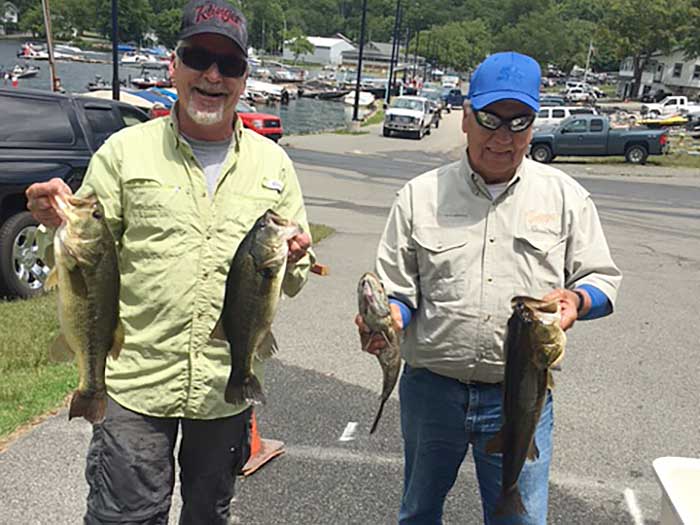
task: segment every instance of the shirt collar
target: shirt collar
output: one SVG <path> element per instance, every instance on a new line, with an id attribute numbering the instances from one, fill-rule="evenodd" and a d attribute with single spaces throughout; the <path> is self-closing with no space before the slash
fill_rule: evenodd
<path id="1" fill-rule="evenodd" d="M 172 131 L 174 144 L 177 149 L 184 144 L 189 147 L 186 141 L 184 140 L 179 131 L 179 124 L 177 116 L 179 109 L 179 103 L 177 100 L 172 107 L 169 117 L 169 127 Z M 240 151 L 240 147 L 243 135 L 243 128 L 241 120 L 236 113 L 236 119 L 234 123 L 233 137 L 234 139 L 232 142 L 235 148 L 236 152 Z"/>
<path id="2" fill-rule="evenodd" d="M 467 152 L 467 148 L 466 147 L 462 153 L 460 169 L 462 175 L 467 182 L 471 190 L 476 194 L 480 193 L 490 199 L 491 199 L 491 195 L 484 180 L 480 174 L 473 170 L 470 164 Z M 523 178 L 526 162 L 523 160 L 516 170 L 515 174 L 508 182 L 506 189 L 503 194 L 509 193 L 511 187 L 518 183 Z"/>

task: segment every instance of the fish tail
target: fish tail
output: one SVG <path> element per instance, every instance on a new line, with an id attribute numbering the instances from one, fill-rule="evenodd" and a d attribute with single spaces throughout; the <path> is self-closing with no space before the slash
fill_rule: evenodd
<path id="1" fill-rule="evenodd" d="M 244 404 L 248 402 L 255 404 L 265 403 L 266 399 L 262 389 L 261 384 L 256 376 L 252 374 L 247 374 L 242 381 L 238 382 L 231 376 L 228 382 L 225 393 L 225 399 L 228 403 L 235 404 Z"/>
<path id="2" fill-rule="evenodd" d="M 382 414 L 384 406 L 386 402 L 387 398 L 382 397 L 380 405 L 378 411 L 376 415 L 372 426 L 370 430 L 370 434 L 373 434 L 375 432 Z"/>
<path id="3" fill-rule="evenodd" d="M 93 424 L 101 422 L 105 418 L 106 404 L 106 396 L 102 393 L 84 393 L 76 390 L 71 399 L 69 411 L 69 420 L 78 417 L 82 417 Z"/>
<path id="4" fill-rule="evenodd" d="M 496 509 L 493 515 L 498 516 L 521 515 L 526 514 L 526 510 L 522 500 L 522 497 L 517 484 L 512 487 L 504 491 L 496 506 Z"/>

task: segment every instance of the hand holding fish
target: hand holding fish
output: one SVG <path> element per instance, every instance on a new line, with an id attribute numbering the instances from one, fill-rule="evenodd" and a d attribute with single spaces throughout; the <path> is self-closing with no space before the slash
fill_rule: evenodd
<path id="1" fill-rule="evenodd" d="M 61 178 L 54 178 L 47 182 L 32 184 L 26 191 L 27 207 L 37 221 L 48 227 L 57 227 L 63 222 L 64 218 L 58 208 L 57 197 L 67 197 L 72 195 L 72 190 Z"/>
<path id="2" fill-rule="evenodd" d="M 578 310 L 579 304 L 581 300 L 576 292 L 566 289 L 555 289 L 544 297 L 541 301 L 546 302 L 554 300 L 559 301 L 561 318 L 560 323 L 561 328 L 565 331 L 569 329 L 579 317 L 583 316 L 590 310 L 591 300 L 586 291 L 579 289 L 576 291 L 582 294 L 584 303 L 579 315 Z"/>
<path id="3" fill-rule="evenodd" d="M 291 263 L 295 263 L 305 256 L 311 245 L 311 238 L 309 234 L 305 232 L 302 232 L 295 235 L 288 240 L 289 253 L 288 254 L 288 261 Z"/>
<path id="4" fill-rule="evenodd" d="M 387 345 L 386 339 L 381 334 L 372 332 L 363 319 L 362 315 L 358 314 L 355 318 L 355 323 L 358 327 L 363 350 L 374 355 L 378 355 Z M 403 323 L 400 310 L 398 306 L 394 304 L 389 304 L 391 317 L 394 330 L 399 334 L 403 329 Z"/>

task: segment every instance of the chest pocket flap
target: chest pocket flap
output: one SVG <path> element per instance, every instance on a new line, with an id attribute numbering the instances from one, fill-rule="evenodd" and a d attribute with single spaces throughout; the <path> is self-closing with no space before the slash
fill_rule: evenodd
<path id="1" fill-rule="evenodd" d="M 420 226 L 413 229 L 412 237 L 417 244 L 430 252 L 437 253 L 448 251 L 462 246 L 467 243 L 467 232 L 465 228 L 457 227 Z"/>

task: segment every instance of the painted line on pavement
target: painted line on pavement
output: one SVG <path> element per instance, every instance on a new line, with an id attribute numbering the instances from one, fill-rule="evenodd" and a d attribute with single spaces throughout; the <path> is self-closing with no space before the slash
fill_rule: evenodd
<path id="1" fill-rule="evenodd" d="M 634 521 L 635 525 L 644 525 L 644 521 L 641 510 L 637 502 L 637 497 L 636 499 L 635 492 L 630 488 L 624 488 L 624 495 L 630 515 Z"/>
<path id="2" fill-rule="evenodd" d="M 358 424 L 357 422 L 348 422 L 342 434 L 338 440 L 342 442 L 353 441 L 355 438 L 355 434 Z"/>

